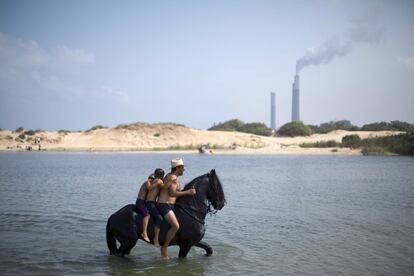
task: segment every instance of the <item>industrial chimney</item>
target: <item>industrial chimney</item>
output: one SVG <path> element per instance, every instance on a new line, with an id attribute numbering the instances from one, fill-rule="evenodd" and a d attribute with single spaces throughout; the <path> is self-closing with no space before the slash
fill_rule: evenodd
<path id="1" fill-rule="evenodd" d="M 271 92 L 270 94 L 271 98 L 271 102 L 270 109 L 271 110 L 270 115 L 270 127 L 274 132 L 276 129 L 276 108 L 275 103 L 276 97 L 274 92 Z"/>
<path id="2" fill-rule="evenodd" d="M 296 121 L 300 121 L 300 101 L 299 82 L 299 76 L 297 73 L 294 78 L 294 82 L 292 86 L 292 122 Z"/>

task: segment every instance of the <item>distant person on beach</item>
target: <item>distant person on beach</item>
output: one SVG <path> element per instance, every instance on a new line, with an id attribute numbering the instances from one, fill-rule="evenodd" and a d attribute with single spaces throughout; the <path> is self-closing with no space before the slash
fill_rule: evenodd
<path id="1" fill-rule="evenodd" d="M 154 177 L 151 181 L 147 181 L 147 193 L 145 205 L 149 213 L 153 220 L 154 224 L 154 236 L 153 243 L 156 247 L 160 247 L 159 240 L 160 227 L 163 220 L 163 218 L 159 212 L 156 206 L 156 202 L 161 188 L 164 184 L 162 180 L 165 174 L 164 170 L 158 167 L 154 172 Z"/>
<path id="2" fill-rule="evenodd" d="M 138 193 L 136 201 L 136 209 L 143 217 L 143 231 L 141 235 L 144 241 L 149 242 L 151 242 L 150 241 L 147 234 L 147 228 L 149 220 L 149 216 L 148 211 L 145 205 L 145 202 L 147 194 L 147 185 L 155 178 L 153 174 L 151 174 L 148 178 L 141 186 Z"/>
<path id="3" fill-rule="evenodd" d="M 168 246 L 171 241 L 174 237 L 180 227 L 174 212 L 173 211 L 174 206 L 177 197 L 188 195 L 194 195 L 196 192 L 194 188 L 190 189 L 186 191 L 180 191 L 180 185 L 178 177 L 183 175 L 184 171 L 184 165 L 183 160 L 180 158 L 171 160 L 171 172 L 165 176 L 163 181 L 164 185 L 162 186 L 158 200 L 157 207 L 161 214 L 170 225 L 171 226 L 166 235 L 165 241 L 161 248 L 161 257 L 166 260 L 170 259 L 167 253 Z"/>

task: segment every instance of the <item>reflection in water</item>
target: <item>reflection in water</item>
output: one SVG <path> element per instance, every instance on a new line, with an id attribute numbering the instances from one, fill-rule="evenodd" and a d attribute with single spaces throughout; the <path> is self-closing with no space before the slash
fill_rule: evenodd
<path id="1" fill-rule="evenodd" d="M 126 257 L 108 256 L 107 261 L 109 268 L 108 273 L 112 275 L 138 274 L 165 275 L 171 273 L 179 275 L 203 275 L 204 273 L 206 264 L 203 260 L 195 258 L 184 259 L 174 258 L 168 261 L 164 261 L 158 257 L 149 256 L 145 257 L 131 256 Z"/>

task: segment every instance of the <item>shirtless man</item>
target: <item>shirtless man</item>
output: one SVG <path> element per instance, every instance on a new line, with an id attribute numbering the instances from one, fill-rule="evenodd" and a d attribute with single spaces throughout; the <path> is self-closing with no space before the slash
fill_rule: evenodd
<path id="1" fill-rule="evenodd" d="M 145 205 L 153 220 L 154 224 L 154 236 L 153 243 L 156 247 L 160 247 L 159 240 L 159 236 L 160 228 L 163 218 L 160 214 L 156 206 L 156 202 L 160 189 L 164 184 L 162 179 L 163 179 L 165 172 L 161 168 L 157 168 L 154 172 L 154 178 L 151 182 L 147 182 L 147 193 Z"/>
<path id="2" fill-rule="evenodd" d="M 170 225 L 171 226 L 166 235 L 165 241 L 161 249 L 161 257 L 166 260 L 168 260 L 167 249 L 169 244 L 176 234 L 180 227 L 174 212 L 173 211 L 173 206 L 175 203 L 177 197 L 188 195 L 193 195 L 196 193 L 195 189 L 190 189 L 186 191 L 180 191 L 180 184 L 178 180 L 178 177 L 183 175 L 184 171 L 184 164 L 182 158 L 178 159 L 173 159 L 171 162 L 171 173 L 167 174 L 164 179 L 164 186 L 161 188 L 157 206 L 161 214 Z"/>

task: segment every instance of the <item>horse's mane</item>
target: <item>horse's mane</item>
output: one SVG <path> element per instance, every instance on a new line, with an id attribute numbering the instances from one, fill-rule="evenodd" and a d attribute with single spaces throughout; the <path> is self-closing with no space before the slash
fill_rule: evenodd
<path id="1" fill-rule="evenodd" d="M 215 170 L 212 170 L 212 173 L 214 178 L 212 182 L 213 188 L 215 191 L 219 205 L 218 206 L 217 205 L 218 209 L 222 209 L 225 206 L 226 202 L 226 201 L 223 188 L 221 182 L 219 178 L 215 172 Z"/>
<path id="2" fill-rule="evenodd" d="M 192 182 L 187 183 L 183 189 L 183 191 L 187 190 L 191 188 L 202 179 L 208 176 L 208 173 L 197 177 L 192 180 L 190 181 Z"/>
<path id="3" fill-rule="evenodd" d="M 212 176 L 212 180 L 210 183 L 216 194 L 218 205 L 217 205 L 219 210 L 220 209 L 226 204 L 226 201 L 224 193 L 221 182 L 218 177 L 214 170 L 213 169 L 210 173 L 204 174 L 195 178 L 191 182 L 187 183 L 183 189 L 183 191 L 187 190 L 193 187 L 204 178 Z"/>

